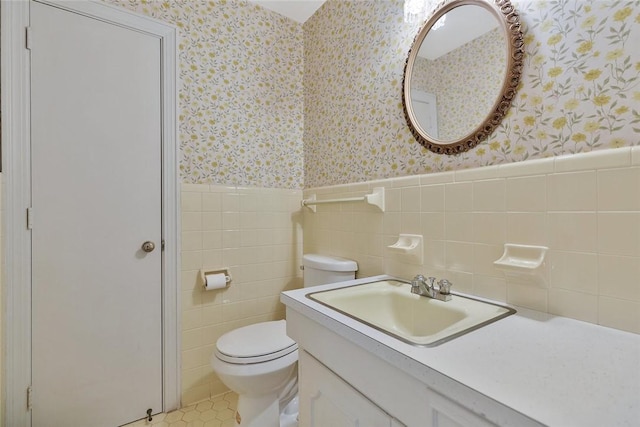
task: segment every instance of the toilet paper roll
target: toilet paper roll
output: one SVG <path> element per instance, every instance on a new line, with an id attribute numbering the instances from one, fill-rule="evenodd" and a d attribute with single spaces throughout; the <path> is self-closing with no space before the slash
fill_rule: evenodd
<path id="1" fill-rule="evenodd" d="M 212 290 L 225 288 L 227 285 L 227 276 L 222 273 L 218 273 L 214 274 L 205 274 L 205 278 L 204 289 L 207 290 Z"/>

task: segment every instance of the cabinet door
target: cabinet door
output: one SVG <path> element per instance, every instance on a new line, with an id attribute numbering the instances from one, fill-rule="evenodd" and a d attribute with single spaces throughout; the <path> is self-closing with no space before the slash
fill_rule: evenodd
<path id="1" fill-rule="evenodd" d="M 299 361 L 299 384 L 300 412 L 299 417 L 300 427 L 363 427 L 397 427 L 402 426 L 388 414 L 306 352 L 301 351 Z"/>
<path id="2" fill-rule="evenodd" d="M 432 427 L 495 427 L 495 424 L 492 423 L 454 402 L 433 391 L 429 391 L 429 410 L 432 423 L 431 424 Z"/>

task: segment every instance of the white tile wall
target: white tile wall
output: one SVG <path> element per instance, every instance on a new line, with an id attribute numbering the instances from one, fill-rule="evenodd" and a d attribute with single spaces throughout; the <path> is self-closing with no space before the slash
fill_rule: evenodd
<path id="1" fill-rule="evenodd" d="M 284 308 L 279 302 L 280 292 L 302 286 L 300 267 L 302 248 L 302 214 L 300 210 L 301 191 L 258 188 L 244 188 L 190 184 L 183 184 L 181 193 L 182 229 L 182 404 L 186 405 L 225 392 L 226 388 L 213 373 L 209 363 L 217 339 L 224 333 L 235 328 L 262 321 L 284 318 Z M 220 291 L 204 291 L 199 274 L 200 269 L 213 270 L 227 267 L 233 278 L 231 286 Z"/>
<path id="2" fill-rule="evenodd" d="M 320 252 L 356 259 L 360 264 L 359 278 L 384 273 L 401 274 L 408 278 L 419 272 L 448 277 L 458 290 L 534 309 L 633 332 L 640 333 L 640 147 L 633 147 L 445 173 L 305 190 L 305 197 L 312 193 L 327 198 L 363 195 L 377 186 L 385 186 L 387 207 L 385 214 L 366 204 L 348 203 L 318 206 L 317 214 L 305 209 L 304 252 Z M 512 282 L 492 265 L 501 256 L 504 243 L 511 243 L 548 246 L 548 287 L 538 287 Z M 425 259 L 423 266 L 400 265 L 388 256 L 385 246 L 395 242 L 399 233 L 416 233 L 424 235 Z"/>

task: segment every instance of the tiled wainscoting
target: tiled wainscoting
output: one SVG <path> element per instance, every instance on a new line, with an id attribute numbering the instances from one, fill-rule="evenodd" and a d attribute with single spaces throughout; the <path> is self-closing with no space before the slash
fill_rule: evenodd
<path id="1" fill-rule="evenodd" d="M 226 389 L 213 372 L 209 363 L 217 338 L 227 331 L 257 322 L 284 318 L 284 308 L 279 301 L 280 291 L 301 287 L 302 215 L 300 208 L 301 190 L 291 190 L 183 184 L 181 197 L 182 213 L 182 406 L 223 393 Z M 214 270 L 227 267 L 233 279 L 230 286 L 222 290 L 204 291 L 199 274 L 200 269 Z"/>
<path id="2" fill-rule="evenodd" d="M 379 186 L 386 187 L 386 212 L 382 213 L 374 207 L 361 203 L 349 203 L 318 205 L 316 213 L 304 209 L 304 252 L 320 252 L 356 259 L 360 265 L 359 277 L 388 273 L 410 277 L 417 273 L 446 277 L 454 283 L 454 289 L 541 311 L 634 332 L 640 333 L 640 146 L 474 169 L 304 190 L 305 197 L 315 193 L 319 199 L 360 196 Z M 507 279 L 492 263 L 502 255 L 504 243 L 547 246 L 548 287 L 525 286 Z M 394 243 L 400 233 L 423 234 L 425 241 L 424 265 L 397 265 L 385 247 Z"/>

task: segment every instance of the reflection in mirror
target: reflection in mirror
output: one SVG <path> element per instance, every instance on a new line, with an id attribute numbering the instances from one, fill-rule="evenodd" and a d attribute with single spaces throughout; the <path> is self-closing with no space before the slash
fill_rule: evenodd
<path id="1" fill-rule="evenodd" d="M 500 91 L 505 74 L 506 58 L 506 45 L 497 18 L 481 6 L 467 5 L 452 10 L 440 18 L 432 28 L 421 45 L 414 66 L 411 81 L 411 98 L 419 125 L 433 138 L 445 142 L 453 142 L 465 137 L 481 124 L 492 107 Z M 435 98 L 437 118 L 417 110 L 422 108 L 421 94 L 426 92 Z M 429 127 L 435 120 L 439 125 L 434 129 Z"/>
<path id="2" fill-rule="evenodd" d="M 494 0 L 502 6 L 497 9 L 490 0 L 452 0 L 443 4 L 440 9 L 436 10 L 417 35 L 406 63 L 403 102 L 408 122 L 416 139 L 427 148 L 438 153 L 453 154 L 465 151 L 484 140 L 507 112 L 519 81 L 522 64 L 522 38 L 518 16 L 508 0 Z"/>

